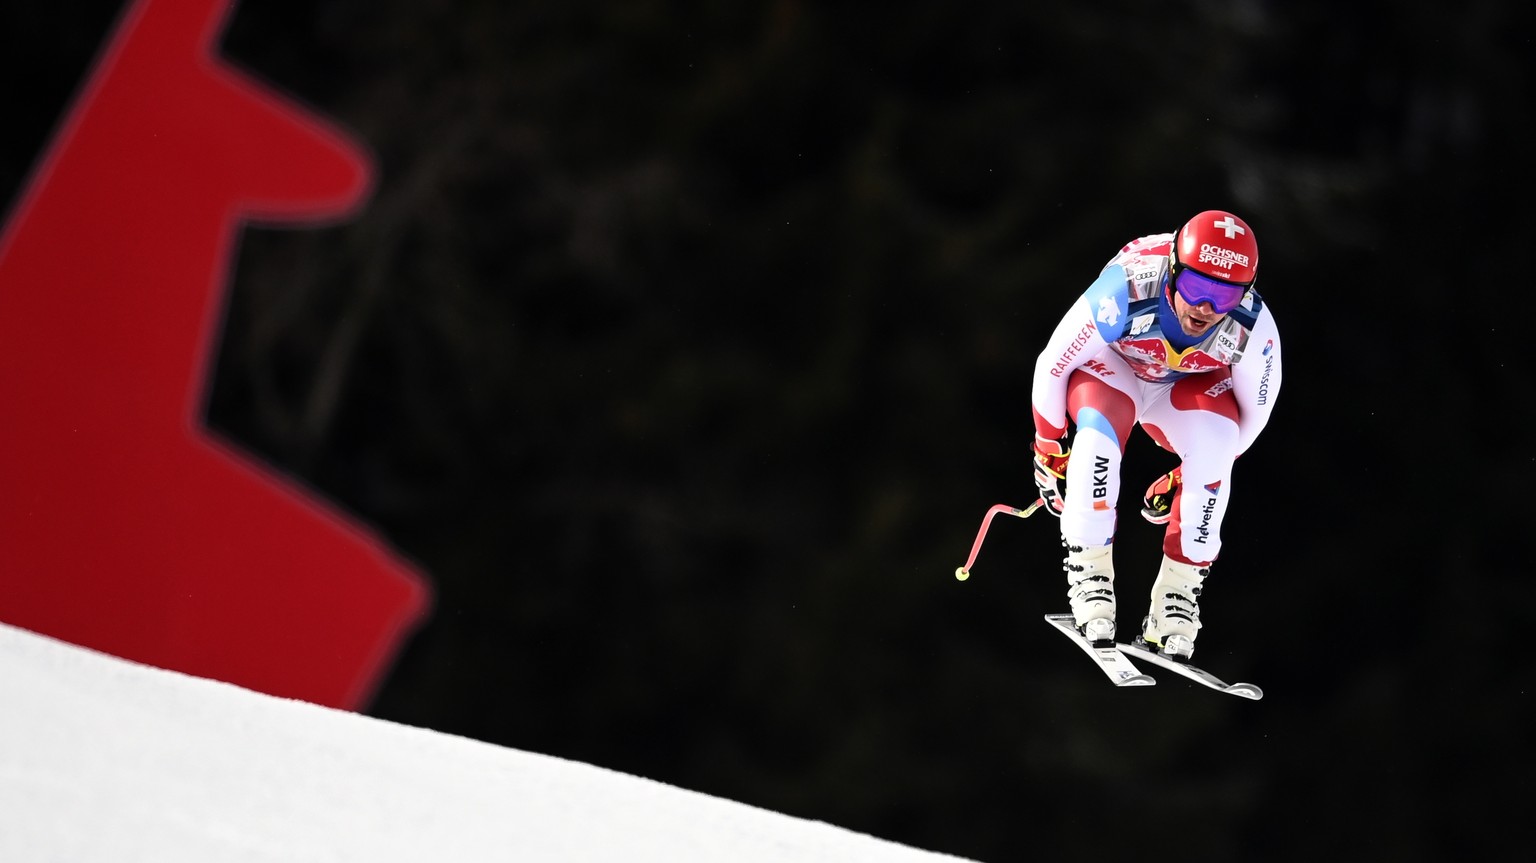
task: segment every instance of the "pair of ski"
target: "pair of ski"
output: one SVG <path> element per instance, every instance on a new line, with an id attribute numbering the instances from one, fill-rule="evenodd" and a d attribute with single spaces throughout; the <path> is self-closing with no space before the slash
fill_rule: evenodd
<path id="1" fill-rule="evenodd" d="M 1075 629 L 1072 614 L 1047 614 L 1045 619 L 1095 659 L 1096 663 L 1116 686 L 1149 686 L 1157 683 L 1153 677 L 1140 671 L 1131 659 L 1135 659 L 1177 674 L 1215 690 L 1236 696 L 1254 700 L 1262 699 L 1263 692 L 1257 685 L 1241 682 L 1228 684 L 1201 668 L 1163 656 L 1139 640 L 1130 644 L 1120 643 L 1104 646 L 1096 646 Z"/>
<path id="2" fill-rule="evenodd" d="M 1262 691 L 1257 685 L 1241 682 L 1228 684 L 1206 671 L 1190 664 L 1165 657 L 1136 639 L 1132 644 L 1117 643 L 1103 646 L 1096 646 L 1083 637 L 1074 626 L 1072 614 L 1049 614 L 1044 618 L 1087 652 L 1116 686 L 1155 686 L 1156 680 L 1148 674 L 1140 672 L 1130 657 L 1175 673 L 1215 690 L 1243 698 L 1258 700 L 1262 698 Z M 1021 508 L 1000 504 L 992 506 L 985 515 L 966 563 L 955 570 L 954 577 L 963 582 L 968 580 L 993 518 L 1002 513 L 1026 520 L 1044 505 L 1044 499 L 1036 499 L 1031 505 Z"/>

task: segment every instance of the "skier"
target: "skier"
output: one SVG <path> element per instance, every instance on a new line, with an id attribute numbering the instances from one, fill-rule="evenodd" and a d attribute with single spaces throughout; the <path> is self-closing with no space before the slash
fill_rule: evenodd
<path id="1" fill-rule="evenodd" d="M 1139 424 L 1158 445 L 1180 457 L 1180 465 L 1149 487 L 1142 515 L 1155 524 L 1166 524 L 1162 561 L 1139 637 L 1166 656 L 1188 660 L 1201 625 L 1197 599 L 1221 547 L 1220 527 L 1231 496 L 1233 461 L 1250 446 L 1266 424 L 1281 384 L 1280 339 L 1272 314 L 1253 288 L 1259 252 L 1251 227 L 1230 212 L 1212 209 L 1192 217 L 1178 232 L 1144 236 L 1121 248 L 1060 322 L 1037 361 L 1032 384 L 1034 477 L 1046 509 L 1060 518 L 1070 603 L 1075 626 L 1090 641 L 1104 645 L 1114 640 L 1116 607 L 1112 553 L 1123 451 L 1133 426 Z M 1077 431 L 1067 440 L 1069 417 Z"/>

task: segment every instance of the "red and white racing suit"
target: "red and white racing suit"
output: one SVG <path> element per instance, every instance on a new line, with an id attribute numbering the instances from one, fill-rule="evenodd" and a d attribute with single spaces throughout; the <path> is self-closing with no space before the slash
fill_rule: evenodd
<path id="1" fill-rule="evenodd" d="M 1181 330 L 1166 290 L 1173 233 L 1145 236 L 1123 247 L 1058 325 L 1037 361 L 1032 384 L 1032 406 L 1036 433 L 1055 440 L 1066 436 L 1068 417 L 1075 426 L 1061 524 L 1062 536 L 1073 545 L 1108 545 L 1114 537 L 1122 455 L 1133 425 L 1139 424 L 1158 444 L 1181 458 L 1183 483 L 1163 543 L 1165 554 L 1184 563 L 1208 564 L 1220 553 L 1220 528 L 1231 492 L 1233 460 L 1250 446 L 1266 424 L 1282 383 L 1281 348 L 1277 326 L 1258 293 L 1250 288 L 1240 305 L 1202 336 L 1192 340 Z"/>

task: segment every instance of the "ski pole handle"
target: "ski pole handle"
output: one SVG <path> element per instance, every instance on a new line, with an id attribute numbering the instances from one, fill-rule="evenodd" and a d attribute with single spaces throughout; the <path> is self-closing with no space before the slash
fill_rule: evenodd
<path id="1" fill-rule="evenodd" d="M 1000 513 L 1005 513 L 1022 519 L 1027 518 L 1043 505 L 1043 499 L 1036 499 L 1031 505 L 1022 509 L 1003 504 L 998 504 L 991 507 L 985 515 L 969 556 L 965 564 L 954 571 L 955 578 L 960 581 L 968 580 L 970 573 L 970 568 L 975 562 L 993 518 Z"/>

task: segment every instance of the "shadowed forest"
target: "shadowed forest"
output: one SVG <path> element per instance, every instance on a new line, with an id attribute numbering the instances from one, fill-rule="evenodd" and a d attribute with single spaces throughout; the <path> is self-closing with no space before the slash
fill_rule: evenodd
<path id="1" fill-rule="evenodd" d="M 1353 6 L 1317 3 L 896 4 L 246 0 L 230 21 L 226 54 L 366 141 L 379 163 L 376 193 L 356 219 L 321 230 L 244 232 L 207 414 L 210 426 L 360 515 L 431 576 L 436 605 L 373 701 L 371 715 L 606 767 L 978 861 L 1049 859 L 1091 847 L 1182 860 L 1297 859 L 1319 847 L 1393 860 L 1488 857 L 1504 847 L 1505 817 L 1530 798 L 1532 708 L 1516 639 L 1534 628 L 1521 492 L 1532 477 L 1530 385 L 1512 341 L 1527 328 L 1507 298 L 1531 249 L 1532 41 L 1509 2 Z M 989 505 L 1031 501 L 1029 379 L 1040 345 L 1118 247 L 1211 208 L 1229 208 L 1252 224 L 1262 252 L 1258 284 L 1284 336 L 1286 376 L 1270 426 L 1236 466 L 1223 555 L 1206 586 L 1198 665 L 1264 687 L 1264 701 L 1244 702 L 1162 675 L 1155 689 L 1117 691 L 1040 616 L 1066 610 L 1059 541 L 1049 517 L 997 520 L 969 581 L 954 580 Z M 9 208 L 119 10 L 115 1 L 12 5 L 1 14 L 10 123 L 0 142 L 0 189 Z M 1137 517 L 1141 488 L 1174 463 L 1138 432 L 1127 454 L 1116 559 L 1123 631 L 1144 612 L 1162 533 Z"/>

